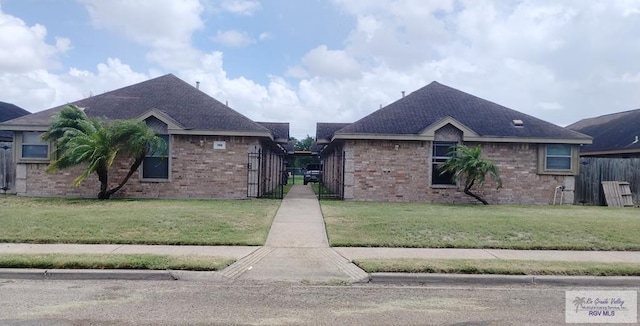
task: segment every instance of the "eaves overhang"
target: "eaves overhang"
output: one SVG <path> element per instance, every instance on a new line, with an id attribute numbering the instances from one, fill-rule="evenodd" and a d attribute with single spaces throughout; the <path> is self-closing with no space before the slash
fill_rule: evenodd
<path id="1" fill-rule="evenodd" d="M 463 141 L 468 142 L 487 142 L 510 143 L 536 143 L 559 144 L 591 144 L 593 139 L 560 138 L 530 137 L 509 137 L 491 136 L 471 135 L 463 134 Z M 366 134 L 335 134 L 333 140 L 379 140 L 410 141 L 434 141 L 434 135 L 404 134 Z"/>

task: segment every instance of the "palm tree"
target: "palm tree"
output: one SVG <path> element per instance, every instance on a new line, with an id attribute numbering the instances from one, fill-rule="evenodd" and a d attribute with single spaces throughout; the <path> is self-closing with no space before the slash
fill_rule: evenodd
<path id="1" fill-rule="evenodd" d="M 453 177 L 455 181 L 463 180 L 465 185 L 464 188 L 464 193 L 476 199 L 485 205 L 489 205 L 487 201 L 477 194 L 471 192 L 471 188 L 477 184 L 479 188 L 484 184 L 487 173 L 497 182 L 497 189 L 502 188 L 502 183 L 496 165 L 491 161 L 482 158 L 482 148 L 478 145 L 474 147 L 469 147 L 462 144 L 457 144 L 450 153 L 450 158 L 442 164 L 440 168 L 441 174 L 449 173 L 453 173 Z"/>
<path id="2" fill-rule="evenodd" d="M 87 117 L 81 109 L 73 105 L 69 105 L 64 108 L 56 115 L 47 132 L 43 133 L 43 139 L 57 142 L 56 159 L 47 167 L 47 172 L 52 172 L 81 164 L 87 164 L 82 174 L 74 179 L 73 185 L 77 186 L 81 183 L 91 174 L 95 172 L 100 182 L 99 199 L 108 199 L 116 192 L 122 188 L 133 174 L 139 167 L 147 154 L 166 150 L 166 143 L 159 137 L 143 121 L 129 120 L 116 120 L 109 123 L 107 121 Z M 127 157 L 133 160 L 126 176 L 116 187 L 109 189 L 108 171 L 118 157 Z"/>

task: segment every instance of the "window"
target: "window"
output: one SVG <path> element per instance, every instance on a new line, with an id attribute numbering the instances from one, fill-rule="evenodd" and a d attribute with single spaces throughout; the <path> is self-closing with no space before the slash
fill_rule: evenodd
<path id="1" fill-rule="evenodd" d="M 49 159 L 49 144 L 41 139 L 42 132 L 23 132 L 22 135 L 21 158 L 26 159 Z"/>
<path id="2" fill-rule="evenodd" d="M 546 145 L 545 169 L 549 170 L 567 170 L 571 169 L 571 147 L 568 145 L 555 144 L 551 145 Z"/>
<path id="3" fill-rule="evenodd" d="M 449 172 L 442 174 L 439 168 L 447 159 L 451 157 L 451 153 L 454 149 L 457 144 L 456 142 L 433 142 L 432 169 L 432 185 L 457 185 L 453 178 L 454 173 Z"/>
<path id="4" fill-rule="evenodd" d="M 166 149 L 163 151 L 154 153 L 145 157 L 143 161 L 143 179 L 160 179 L 165 180 L 169 179 L 169 135 L 159 135 L 166 143 Z"/>
<path id="5" fill-rule="evenodd" d="M 577 159 L 578 155 L 576 146 L 568 144 L 545 144 L 539 146 L 538 174 L 545 174 L 568 175 L 576 175 L 578 170 L 577 165 Z"/>

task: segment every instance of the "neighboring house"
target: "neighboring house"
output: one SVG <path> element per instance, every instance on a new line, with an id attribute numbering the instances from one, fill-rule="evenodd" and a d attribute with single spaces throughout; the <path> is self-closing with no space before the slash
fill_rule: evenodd
<path id="1" fill-rule="evenodd" d="M 576 203 L 591 205 L 606 205 L 605 195 L 601 186 L 602 181 L 616 181 L 629 182 L 634 204 L 640 204 L 640 109 L 621 112 L 584 119 L 568 126 L 567 128 L 593 137 L 593 143 L 580 147 L 580 154 L 581 158 L 580 173 L 576 181 Z"/>
<path id="2" fill-rule="evenodd" d="M 451 203 L 476 201 L 463 193 L 460 185 L 453 182 L 451 175 L 442 175 L 437 168 L 449 157 L 451 147 L 462 143 L 469 146 L 482 145 L 484 156 L 497 164 L 503 183 L 503 189 L 496 190 L 495 183 L 489 180 L 481 192 L 490 203 L 548 204 L 552 202 L 556 187 L 565 185 L 565 202 L 573 203 L 572 192 L 578 168 L 578 153 L 580 144 L 591 144 L 591 137 L 552 124 L 438 83 L 432 83 L 367 116 L 336 131 L 330 136 L 323 135 L 329 128 L 319 132 L 324 140 L 331 139 L 321 152 L 326 173 L 334 176 L 325 181 L 325 186 L 335 193 L 341 193 L 344 200 Z M 333 167 L 338 172 L 327 171 L 327 167 Z"/>
<path id="3" fill-rule="evenodd" d="M 14 187 L 15 177 L 15 166 L 13 162 L 13 148 L 12 144 L 13 140 L 13 132 L 10 131 L 0 130 L 0 189 L 4 192 L 10 191 Z M 0 123 L 6 121 L 26 115 L 31 113 L 15 105 L 4 102 L 0 102 Z"/>
<path id="4" fill-rule="evenodd" d="M 166 198 L 236 198 L 259 197 L 271 192 L 280 185 L 280 170 L 284 168 L 284 151 L 281 145 L 286 145 L 288 137 L 288 124 L 260 124 L 253 121 L 173 75 L 169 74 L 130 86 L 70 103 L 82 108 L 88 116 L 110 119 L 136 119 L 144 121 L 168 142 L 168 155 L 148 157 L 123 189 L 113 195 L 117 197 Z M 40 135 L 47 129 L 53 115 L 65 106 L 59 106 L 0 124 L 0 130 L 15 131 L 16 183 L 16 194 L 30 196 L 56 196 L 95 197 L 99 189 L 98 177 L 90 176 L 78 187 L 71 186 L 72 180 L 81 172 L 81 167 L 76 167 L 51 174 L 44 172 L 55 151 L 55 144 L 41 141 Z M 128 168 L 127 162 L 120 160 L 110 170 L 110 180 L 115 183 L 122 179 Z"/>
<path id="5" fill-rule="evenodd" d="M 640 109 L 604 115 L 592 118 L 583 119 L 566 127 L 567 128 L 593 137 L 593 143 L 580 147 L 580 156 L 621 157 L 621 158 L 636 157 L 640 157 Z"/>
<path id="6" fill-rule="evenodd" d="M 30 114 L 31 113 L 13 104 L 8 103 L 4 102 L 0 102 L 0 123 L 6 121 Z M 6 130 L 0 130 L 0 142 L 13 142 L 13 132 Z"/>

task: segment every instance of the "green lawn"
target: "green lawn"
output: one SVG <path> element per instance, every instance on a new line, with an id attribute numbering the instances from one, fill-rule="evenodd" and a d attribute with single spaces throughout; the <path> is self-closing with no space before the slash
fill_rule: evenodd
<path id="1" fill-rule="evenodd" d="M 0 200 L 0 242 L 57 243 L 175 244 L 214 245 L 263 245 L 280 201 L 264 199 L 246 200 L 130 200 L 114 199 L 108 200 L 78 199 L 29 198 L 1 195 Z"/>
<path id="2" fill-rule="evenodd" d="M 640 209 L 574 206 L 442 205 L 407 203 L 388 203 L 320 201 L 325 220 L 329 239 L 331 246 L 469 248 L 544 249 L 587 250 L 640 250 Z"/>
<path id="3" fill-rule="evenodd" d="M 567 275 L 574 276 L 578 275 L 591 276 L 640 276 L 640 264 L 624 263 L 573 262 L 555 261 L 500 260 L 496 259 L 474 260 L 452 259 L 366 259 L 353 262 L 368 273 L 386 272 L 431 273 L 478 274 L 525 275 Z"/>
<path id="4" fill-rule="evenodd" d="M 213 271 L 221 270 L 233 263 L 236 259 L 224 257 L 186 256 L 178 256 L 143 254 L 2 254 L 0 257 L 0 268 L 30 268 L 53 269 L 139 269 L 162 270 L 180 270 Z"/>

